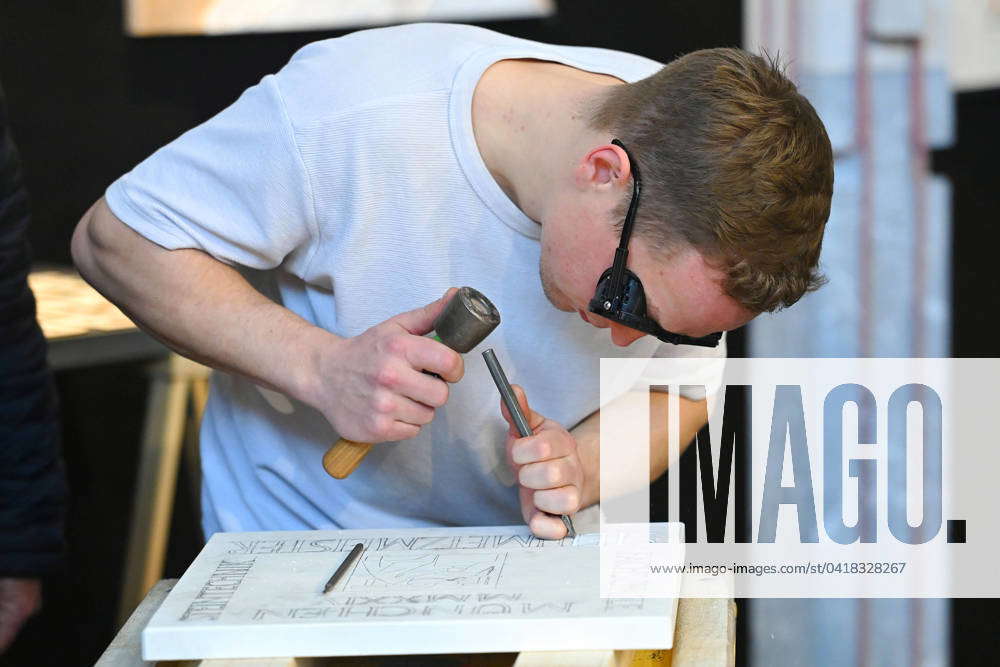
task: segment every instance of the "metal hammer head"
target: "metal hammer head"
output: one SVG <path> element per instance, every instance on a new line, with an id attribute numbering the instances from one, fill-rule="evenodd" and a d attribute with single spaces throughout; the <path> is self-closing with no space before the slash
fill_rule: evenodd
<path id="1" fill-rule="evenodd" d="M 466 286 L 460 288 L 434 322 L 435 333 L 441 342 L 460 353 L 466 353 L 477 345 L 500 324 L 500 316 L 498 310 L 490 300 L 478 291 Z"/>

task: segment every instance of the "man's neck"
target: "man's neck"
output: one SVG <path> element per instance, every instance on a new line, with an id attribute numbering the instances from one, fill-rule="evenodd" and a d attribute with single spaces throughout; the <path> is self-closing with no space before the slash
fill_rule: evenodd
<path id="1" fill-rule="evenodd" d="M 613 77 L 591 73 L 555 63 L 530 60 L 503 60 L 488 68 L 477 86 L 473 101 L 473 125 L 476 142 L 485 164 L 499 185 L 526 215 L 537 222 L 543 221 L 552 192 L 568 179 L 576 162 L 595 142 L 608 141 L 608 137 L 600 137 L 586 122 L 596 98 L 610 86 L 622 83 Z"/>

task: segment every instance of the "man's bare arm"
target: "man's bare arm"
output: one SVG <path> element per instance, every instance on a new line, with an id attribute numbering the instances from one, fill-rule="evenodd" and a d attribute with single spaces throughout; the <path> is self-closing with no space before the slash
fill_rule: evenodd
<path id="1" fill-rule="evenodd" d="M 424 368 L 453 383 L 462 377 L 462 357 L 444 345 L 423 336 L 452 292 L 424 307 L 395 316 L 353 338 L 340 338 L 312 324 L 260 294 L 233 268 L 200 251 L 191 249 L 167 250 L 141 236 L 116 217 L 102 198 L 86 213 L 74 233 L 72 245 L 73 258 L 84 278 L 137 322 L 146 331 L 180 353 L 216 368 L 240 374 L 262 385 L 277 389 L 320 410 L 342 437 L 365 442 L 405 439 L 416 435 L 448 397 L 447 383 L 421 372 Z"/>
<path id="2" fill-rule="evenodd" d="M 101 198 L 84 216 L 73 234 L 72 255 L 81 275 L 146 331 L 181 354 L 213 367 L 241 374 L 261 384 L 300 398 L 308 395 L 308 353 L 322 340 L 336 345 L 336 339 L 260 294 L 233 268 L 200 251 L 191 249 L 167 250 L 141 236 L 118 219 Z"/>
<path id="3" fill-rule="evenodd" d="M 600 411 L 597 411 L 578 424 L 571 432 L 577 442 L 580 458 L 584 468 L 584 483 L 581 507 L 587 507 L 600 501 L 600 460 L 599 455 Z M 650 481 L 655 480 L 666 471 L 668 463 L 668 424 L 661 416 L 667 413 L 667 403 L 670 394 L 660 392 L 650 392 L 650 437 L 651 441 L 650 460 Z M 679 432 L 682 452 L 688 446 L 698 432 L 706 423 L 704 401 L 695 401 L 679 396 L 680 416 Z"/>

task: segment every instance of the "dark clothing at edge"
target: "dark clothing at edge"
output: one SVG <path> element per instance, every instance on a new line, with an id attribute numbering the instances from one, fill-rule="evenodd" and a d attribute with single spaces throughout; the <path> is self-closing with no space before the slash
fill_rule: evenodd
<path id="1" fill-rule="evenodd" d="M 56 399 L 52 378 L 46 362 L 47 345 L 36 319 L 35 301 L 27 282 L 30 263 L 26 232 L 30 217 L 27 195 L 23 185 L 18 155 L 9 130 L 3 91 L 0 87 L 0 578 L 15 577 L 35 578 L 60 570 L 64 565 L 63 521 L 66 501 L 65 479 L 59 455 L 59 429 Z"/>

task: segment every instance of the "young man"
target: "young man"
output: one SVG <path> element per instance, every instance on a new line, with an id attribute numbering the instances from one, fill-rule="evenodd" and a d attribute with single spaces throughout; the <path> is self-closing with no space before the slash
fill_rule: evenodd
<path id="1" fill-rule="evenodd" d="M 266 77 L 224 112 L 172 142 L 115 183 L 82 220 L 73 239 L 74 256 L 84 276 L 167 344 L 218 369 L 202 430 L 204 530 L 238 530 L 509 524 L 523 520 L 541 537 L 561 538 L 566 528 L 551 514 L 571 513 L 598 500 L 599 358 L 611 356 L 722 356 L 725 348 L 711 334 L 741 326 L 758 313 L 789 305 L 818 283 L 815 271 L 832 189 L 832 153 L 813 108 L 770 63 L 736 50 L 698 51 L 667 66 L 618 51 L 539 44 L 468 26 L 423 24 L 360 32 L 304 47 L 280 73 Z M 495 388 L 476 350 L 463 358 L 424 335 L 454 287 L 468 284 L 496 303 L 504 322 L 486 341 L 531 398 L 532 437 L 517 439 L 501 418 Z M 346 481 L 328 478 L 319 461 L 337 436 L 380 444 Z M 613 262 L 628 208 L 634 208 L 625 272 L 598 282 Z M 694 396 L 682 397 L 681 436 L 687 443 L 701 425 Z M 665 468 L 664 424 L 654 431 L 653 477 Z"/>

